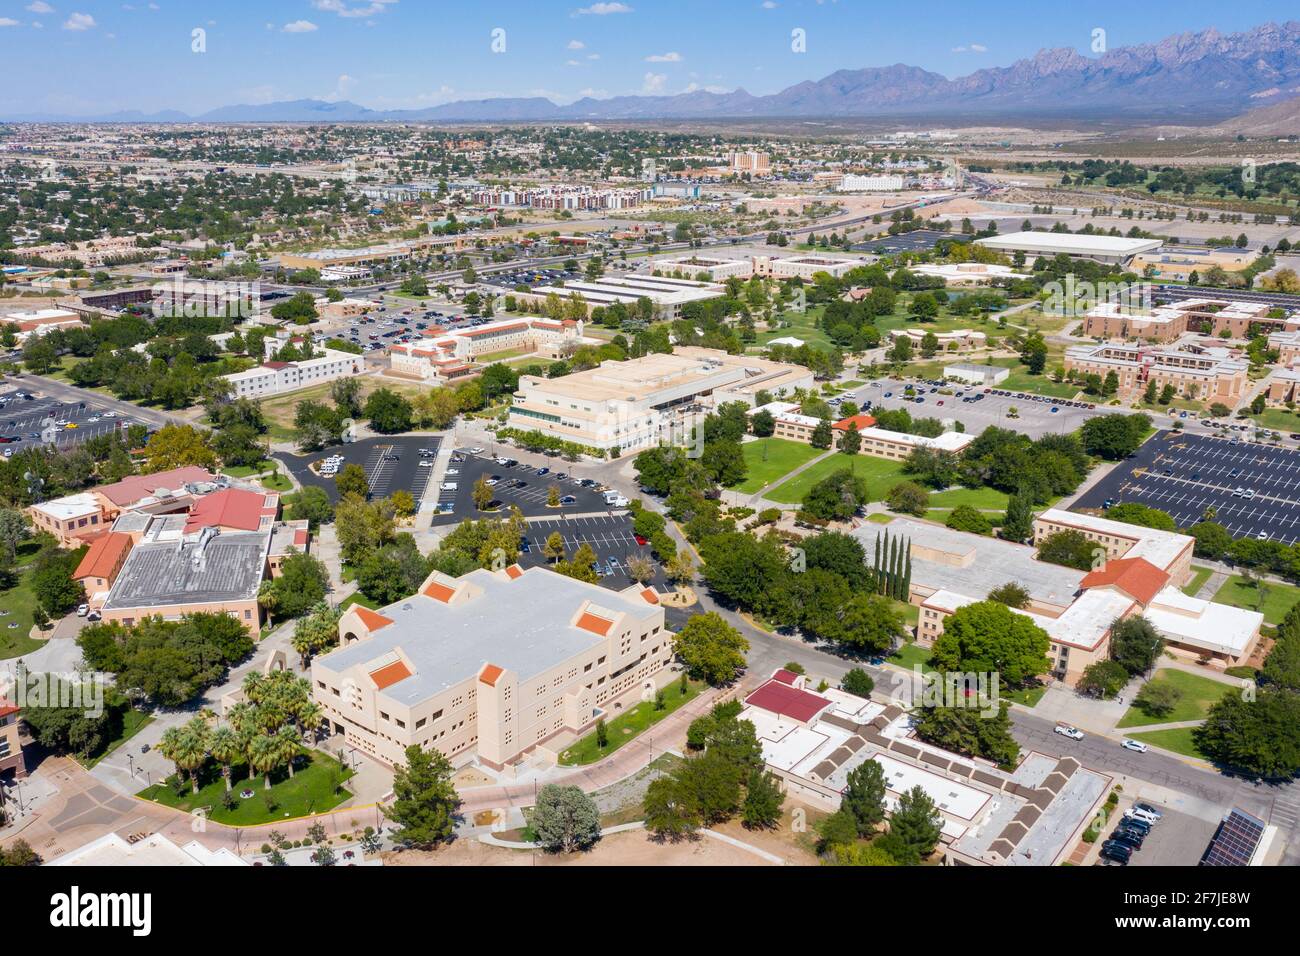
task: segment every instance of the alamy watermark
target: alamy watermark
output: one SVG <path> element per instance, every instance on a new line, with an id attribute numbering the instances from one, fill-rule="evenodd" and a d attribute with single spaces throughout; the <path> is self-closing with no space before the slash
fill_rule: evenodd
<path id="1" fill-rule="evenodd" d="M 1154 304 L 1153 286 L 1147 282 L 1118 282 L 1079 280 L 1072 273 L 1065 275 L 1064 282 L 1052 280 L 1043 286 L 1042 312 L 1046 315 L 1074 318 L 1081 317 L 1103 304 L 1113 304 L 1118 314 L 1133 315 L 1149 314 Z"/>
<path id="2" fill-rule="evenodd" d="M 97 718 L 103 715 L 107 681 L 101 673 L 29 671 L 20 667 L 17 673 L 0 675 L 0 696 L 21 709 L 46 709 L 53 708 L 79 710 L 85 718 Z"/>
<path id="3" fill-rule="evenodd" d="M 193 280 L 177 274 L 168 281 L 156 283 L 150 289 L 153 296 L 152 311 L 156 318 L 225 316 L 230 318 L 249 319 L 254 317 L 261 294 L 260 281 Z"/>

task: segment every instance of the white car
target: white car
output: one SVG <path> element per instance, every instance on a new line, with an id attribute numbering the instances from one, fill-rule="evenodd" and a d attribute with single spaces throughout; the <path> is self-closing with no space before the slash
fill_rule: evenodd
<path id="1" fill-rule="evenodd" d="M 442 491 L 454 491 L 458 489 L 458 484 L 454 482 L 445 482 L 440 486 Z"/>
<path id="2" fill-rule="evenodd" d="M 430 468 L 435 464 L 431 461 L 426 460 L 419 462 L 419 467 Z"/>
<path id="3" fill-rule="evenodd" d="M 1142 809 L 1136 805 L 1124 813 L 1124 818 L 1130 818 L 1139 820 L 1152 826 L 1159 821 L 1160 817 Z"/>
<path id="4" fill-rule="evenodd" d="M 450 468 L 445 472 L 448 475 L 458 475 L 460 469 Z M 434 463 L 430 461 L 428 462 L 421 462 L 422 465 L 428 465 L 430 466 Z"/>
<path id="5" fill-rule="evenodd" d="M 1069 725 L 1060 724 L 1054 727 L 1054 732 L 1070 739 L 1078 741 L 1084 738 L 1084 733 L 1074 727 Z"/>
<path id="6" fill-rule="evenodd" d="M 1148 745 L 1139 741 L 1131 739 L 1124 739 L 1121 744 L 1122 747 L 1137 753 L 1146 753 L 1148 749 Z"/>
<path id="7" fill-rule="evenodd" d="M 89 604 L 81 604 L 77 609 L 77 616 L 85 617 L 89 612 Z"/>
<path id="8" fill-rule="evenodd" d="M 479 455 L 483 453 L 484 449 L 480 447 L 469 448 L 469 453 L 475 455 Z"/>

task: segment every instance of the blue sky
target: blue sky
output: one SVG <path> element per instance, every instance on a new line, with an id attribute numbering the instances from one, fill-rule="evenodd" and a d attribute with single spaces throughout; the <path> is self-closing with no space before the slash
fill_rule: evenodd
<path id="1" fill-rule="evenodd" d="M 904 62 L 951 76 L 1012 62 L 1045 47 L 1075 47 L 1088 56 L 1093 28 L 1103 28 L 1111 48 L 1212 26 L 1229 33 L 1287 17 L 1286 5 L 1248 0 L 1060 3 L 1055 0 L 931 0 L 925 3 L 882 0 L 487 0 L 133 0 L 129 3 L 82 0 L 0 0 L 0 116 L 32 113 L 101 114 L 123 109 L 203 111 L 217 106 L 299 98 L 348 99 L 376 109 L 416 108 L 459 99 L 541 95 L 564 103 L 580 97 L 743 88 L 760 95 L 840 69 Z M 807 52 L 791 52 L 791 30 L 805 30 Z M 192 30 L 206 30 L 206 53 L 192 53 Z M 504 52 L 491 49 L 496 28 L 504 31 Z"/>

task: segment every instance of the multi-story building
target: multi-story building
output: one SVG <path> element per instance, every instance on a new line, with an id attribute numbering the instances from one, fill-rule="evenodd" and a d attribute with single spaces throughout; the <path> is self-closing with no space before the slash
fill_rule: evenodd
<path id="1" fill-rule="evenodd" d="M 677 258 L 653 260 L 650 264 L 654 274 L 693 279 L 715 283 L 721 283 L 731 277 L 748 278 L 753 274 L 753 263 L 751 258 L 729 259 L 698 255 L 690 255 Z"/>
<path id="2" fill-rule="evenodd" d="M 600 341 L 583 335 L 583 322 L 579 320 L 555 320 L 547 318 L 524 317 L 504 319 L 479 326 L 456 330 L 428 329 L 420 341 L 389 346 L 390 367 L 394 372 L 441 384 L 474 375 L 482 370 L 476 361 L 479 357 L 511 350 L 526 350 L 548 359 L 562 359 L 578 348 L 587 345 L 599 345 Z"/>
<path id="3" fill-rule="evenodd" d="M 364 358 L 360 355 L 323 347 L 320 355 L 309 359 L 294 361 L 268 361 L 251 369 L 222 376 L 231 386 L 233 396 L 237 398 L 256 398 L 285 393 L 339 379 L 359 375 L 364 372 Z"/>
<path id="4" fill-rule="evenodd" d="M 1162 634 L 1171 653 L 1221 669 L 1245 663 L 1255 651 L 1263 619 L 1261 614 L 1189 597 L 1179 589 L 1189 578 L 1194 539 L 1187 536 L 1049 508 L 1034 520 L 1034 545 L 1056 531 L 1077 530 L 1099 546 L 1098 568 L 1088 573 L 1039 561 L 1033 547 L 953 530 L 931 523 L 903 517 L 884 527 L 868 525 L 856 531 L 868 554 L 887 541 L 903 542 L 911 559 L 910 601 L 920 607 L 917 638 L 927 645 L 943 634 L 945 619 L 962 607 L 986 599 L 990 590 L 1012 581 L 1029 593 L 1029 604 L 1019 611 L 1048 633 L 1050 674 L 1073 686 L 1088 666 L 1107 657 L 1112 623 L 1126 617 L 1142 615 Z"/>
<path id="5" fill-rule="evenodd" d="M 958 453 L 974 441 L 975 435 L 952 431 L 933 437 L 915 435 L 878 428 L 874 416 L 860 414 L 831 423 L 832 443 L 837 449 L 851 426 L 856 428 L 860 437 L 859 453 L 892 460 L 905 460 L 917 447 Z M 810 444 L 816 429 L 822 423 L 822 419 L 800 413 L 798 404 L 775 401 L 749 411 L 750 417 L 764 410 L 774 417 L 774 437 Z"/>
<path id="6" fill-rule="evenodd" d="M 141 510 L 154 514 L 187 512 L 197 496 L 217 490 L 214 475 L 197 466 L 184 467 L 146 475 L 130 476 L 118 482 L 95 487 L 83 492 L 32 505 L 27 510 L 35 530 L 52 534 L 64 548 L 75 548 L 108 531 L 115 519 L 123 512 Z"/>
<path id="7" fill-rule="evenodd" d="M 23 778 L 28 775 L 20 735 L 20 708 L 0 696 L 0 778 L 11 773 L 16 778 Z"/>
<path id="8" fill-rule="evenodd" d="M 1266 333 L 1300 331 L 1300 318 L 1293 317 L 1289 312 L 1261 303 L 1207 298 L 1185 300 L 1147 310 L 1135 310 L 1113 301 L 1101 302 L 1084 314 L 1082 334 L 1104 339 L 1140 339 L 1155 344 L 1169 344 L 1190 332 L 1230 339 L 1245 339 L 1258 330 Z"/>
<path id="9" fill-rule="evenodd" d="M 474 190 L 471 194 L 473 204 L 494 207 L 522 207 L 549 210 L 613 210 L 634 208 L 651 199 L 652 190 L 648 188 L 600 188 L 584 185 L 513 188 L 485 187 Z"/>
<path id="10" fill-rule="evenodd" d="M 771 176 L 770 157 L 767 152 L 752 150 L 744 151 L 731 151 L 728 155 L 728 168 L 731 173 L 739 175 L 748 175 L 755 178 Z"/>
<path id="11" fill-rule="evenodd" d="M 525 570 L 513 565 L 501 571 L 479 569 L 456 579 L 433 572 L 415 595 L 374 612 L 356 604 L 339 619 L 340 648 L 312 660 L 313 694 L 334 731 L 343 735 L 348 744 L 389 765 L 404 765 L 407 746 L 438 750 L 458 765 L 474 759 L 499 770 L 567 732 L 577 734 L 614 710 L 615 700 L 628 692 L 652 685 L 672 657 L 672 635 L 664 626 L 664 611 L 654 590 L 635 586 L 618 593 L 537 567 Z"/>
<path id="12" fill-rule="evenodd" d="M 1040 231 L 1026 231 L 974 240 L 977 245 L 1009 254 L 1020 252 L 1033 257 L 1054 257 L 1058 255 L 1096 260 L 1103 263 L 1126 264 L 1139 254 L 1155 252 L 1163 246 L 1163 240 L 1134 238 L 1088 234 L 1059 233 Z"/>
<path id="13" fill-rule="evenodd" d="M 627 308 L 635 310 L 643 299 L 651 302 L 655 319 L 671 320 L 681 318 L 683 306 L 689 303 L 717 298 L 725 293 L 724 287 L 713 283 L 656 275 L 632 274 L 589 280 L 566 281 L 563 286 L 539 286 L 528 292 L 513 293 L 520 301 L 544 305 L 553 295 L 566 303 L 578 299 L 586 308 L 589 316 L 595 308 L 611 306 L 621 302 Z"/>
<path id="14" fill-rule="evenodd" d="M 598 367 L 554 379 L 523 375 L 509 412 L 508 425 L 524 430 L 538 430 L 585 446 L 624 453 L 653 446 L 668 438 L 673 425 L 695 406 L 741 401 L 752 407 L 761 391 L 774 396 L 793 395 L 797 389 L 813 387 L 813 374 L 806 368 L 746 355 L 730 355 L 721 351 L 681 346 L 672 354 L 653 354 L 626 361 L 605 361 Z"/>
<path id="15" fill-rule="evenodd" d="M 1234 405 L 1244 396 L 1248 385 L 1249 362 L 1235 357 L 1228 349 L 1185 343 L 1177 347 L 1165 348 L 1109 343 L 1097 345 L 1070 346 L 1065 351 L 1064 366 L 1067 373 L 1078 377 L 1094 374 L 1104 379 L 1112 372 L 1117 376 L 1120 393 L 1131 393 L 1144 390 L 1150 382 L 1155 382 L 1158 392 L 1171 385 L 1177 395 L 1190 399 Z"/>
<path id="16" fill-rule="evenodd" d="M 825 273 L 835 278 L 840 278 L 850 271 L 865 264 L 863 259 L 840 257 L 812 253 L 805 255 L 783 258 L 774 258 L 766 256 L 753 256 L 753 276 L 787 279 L 799 278 L 809 282 L 817 273 Z"/>
<path id="17" fill-rule="evenodd" d="M 841 178 L 838 188 L 840 192 L 891 191 L 901 191 L 905 184 L 904 177 L 900 175 L 868 175 L 846 174 Z"/>

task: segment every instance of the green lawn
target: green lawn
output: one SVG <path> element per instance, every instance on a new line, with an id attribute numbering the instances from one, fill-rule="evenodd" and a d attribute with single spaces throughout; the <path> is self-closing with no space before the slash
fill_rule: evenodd
<path id="1" fill-rule="evenodd" d="M 773 320 L 779 322 L 788 322 L 790 326 L 757 333 L 756 340 L 758 347 L 764 347 L 771 339 L 790 337 L 799 338 L 809 345 L 829 350 L 835 349 L 829 338 L 817 325 L 824 310 L 824 306 L 815 306 L 803 313 L 793 312 L 783 312 Z"/>
<path id="2" fill-rule="evenodd" d="M 8 659 L 24 655 L 44 646 L 44 642 L 29 636 L 34 623 L 33 616 L 37 601 L 29 585 L 28 573 L 20 573 L 14 586 L 0 593 L 0 612 L 5 612 L 0 618 L 0 659 Z M 20 551 L 19 563 L 23 557 Z"/>
<path id="3" fill-rule="evenodd" d="M 279 492 L 286 492 L 292 490 L 293 486 L 291 481 L 284 475 L 278 472 L 261 480 L 261 484 L 268 490 Z"/>
<path id="4" fill-rule="evenodd" d="M 1193 737 L 1194 728 L 1176 728 L 1163 730 L 1131 733 L 1132 738 L 1170 751 L 1197 758 L 1208 759 L 1196 746 Z"/>
<path id="5" fill-rule="evenodd" d="M 208 816 L 213 822 L 238 826 L 258 825 L 325 812 L 337 806 L 351 795 L 341 783 L 354 774 L 336 760 L 316 751 L 311 751 L 309 764 L 304 762 L 291 779 L 284 769 L 272 775 L 271 791 L 265 790 L 260 774 L 249 782 L 245 766 L 234 767 L 233 791 L 238 802 L 234 810 L 227 810 L 222 802 L 226 787 L 218 768 L 210 762 L 200 780 L 200 791 L 195 795 L 187 788 L 179 798 L 169 782 L 154 785 L 142 791 L 136 796 L 188 812 L 208 807 Z M 264 796 L 270 792 L 276 808 L 269 811 Z M 253 790 L 253 796 L 247 799 L 239 798 L 239 792 L 246 789 Z"/>
<path id="6" fill-rule="evenodd" d="M 766 497 L 779 503 L 790 504 L 799 503 L 813 486 L 836 471 L 847 468 L 867 480 L 869 500 L 880 501 L 893 485 L 905 479 L 902 462 L 862 455 L 846 455 L 837 453 L 812 465 L 798 475 L 767 493 Z"/>
<path id="7" fill-rule="evenodd" d="M 339 603 L 339 611 L 345 611 L 352 605 L 359 605 L 375 611 L 379 606 L 376 601 L 368 598 L 359 591 L 354 593 Z"/>
<path id="8" fill-rule="evenodd" d="M 1270 408 L 1258 415 L 1250 415 L 1251 418 L 1263 427 L 1285 433 L 1300 432 L 1300 414 L 1277 408 Z"/>
<path id="9" fill-rule="evenodd" d="M 824 451 L 803 443 L 769 436 L 741 444 L 747 467 L 747 478 L 734 489 L 740 493 L 752 494 L 798 467 L 824 453 Z"/>
<path id="10" fill-rule="evenodd" d="M 1240 608 L 1262 612 L 1266 623 L 1274 626 L 1281 622 L 1287 612 L 1300 598 L 1300 587 L 1272 582 L 1265 582 L 1258 584 L 1248 584 L 1237 574 L 1228 578 L 1214 597 L 1214 601 Z"/>
<path id="11" fill-rule="evenodd" d="M 701 681 L 689 680 L 684 693 L 678 680 L 663 688 L 664 706 L 663 710 L 656 710 L 653 700 L 641 702 L 606 722 L 607 742 L 603 748 L 598 745 L 595 729 L 560 754 L 559 763 L 566 766 L 590 764 L 605 757 L 697 696 L 707 686 Z"/>
<path id="12" fill-rule="evenodd" d="M 1009 496 L 1004 492 L 991 488 L 953 488 L 930 494 L 930 505 L 935 508 L 950 509 L 965 505 L 984 511 L 1005 512 Z"/>
<path id="13" fill-rule="evenodd" d="M 116 737 L 108 742 L 98 754 L 88 759 L 76 758 L 87 769 L 93 768 L 96 764 L 108 756 L 124 743 L 143 729 L 153 721 L 153 717 L 133 708 L 128 708 L 124 714 L 121 733 Z"/>
<path id="14" fill-rule="evenodd" d="M 246 478 L 254 475 L 258 475 L 271 470 L 277 466 L 274 461 L 264 460 L 253 465 L 230 466 L 221 468 L 222 473 L 234 478 Z"/>
<path id="15" fill-rule="evenodd" d="M 1192 565 L 1193 575 L 1186 585 L 1182 588 L 1183 592 L 1189 596 L 1195 596 L 1196 594 L 1213 573 L 1212 569 Z"/>
<path id="16" fill-rule="evenodd" d="M 1024 370 L 1014 371 L 1006 379 L 995 387 L 1003 389 L 1042 395 L 1065 399 L 1072 398 L 1080 391 L 1078 386 L 1066 383 L 1056 383 L 1047 374 L 1033 375 Z"/>
<path id="17" fill-rule="evenodd" d="M 1046 685 L 1040 684 L 1024 688 L 1000 692 L 1001 698 L 1017 703 L 1030 708 L 1034 707 L 1045 694 L 1047 689 Z"/>
<path id="18" fill-rule="evenodd" d="M 909 642 L 901 644 L 897 650 L 887 658 L 889 662 L 909 670 L 919 665 L 927 669 L 927 663 L 932 653 L 930 647 L 924 647 L 916 643 Z"/>
<path id="19" fill-rule="evenodd" d="M 1130 707 L 1118 724 L 1119 728 L 1198 720 L 1204 718 L 1210 706 L 1215 703 L 1225 694 L 1234 690 L 1233 686 L 1219 681 L 1180 670 L 1165 669 L 1158 672 L 1150 683 L 1173 686 L 1182 691 L 1182 696 L 1171 712 L 1165 715 L 1156 716 L 1148 715 L 1135 705 Z"/>
<path id="20" fill-rule="evenodd" d="M 865 517 L 868 522 L 879 524 L 888 524 L 892 522 L 896 516 L 888 513 L 873 512 Z"/>

